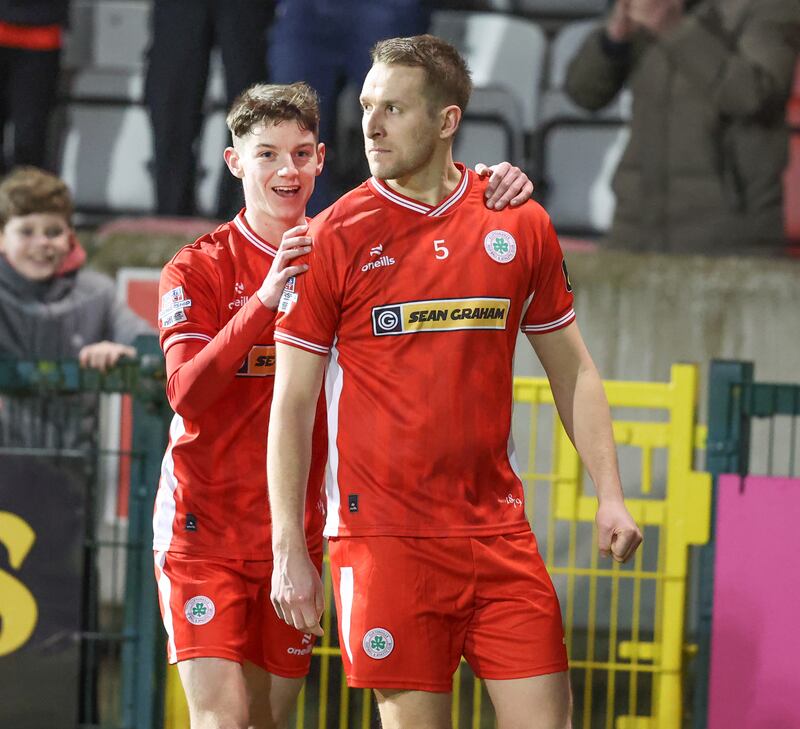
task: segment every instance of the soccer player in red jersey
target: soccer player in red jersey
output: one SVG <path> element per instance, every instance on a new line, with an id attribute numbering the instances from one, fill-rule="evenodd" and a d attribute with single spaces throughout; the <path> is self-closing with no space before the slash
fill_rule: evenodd
<path id="1" fill-rule="evenodd" d="M 287 278 L 301 275 L 308 267 L 301 259 L 310 249 L 310 239 L 304 235 L 305 208 L 323 164 L 325 151 L 317 136 L 319 117 L 316 95 L 306 84 L 253 86 L 233 104 L 227 119 L 234 143 L 224 154 L 231 173 L 242 180 L 246 206 L 235 219 L 180 250 L 164 268 L 160 285 L 159 333 L 167 364 L 169 402 L 175 411 L 156 500 L 154 526 L 156 573 L 170 661 L 177 664 L 189 705 L 192 729 L 216 727 L 273 727 L 282 725 L 309 669 L 314 637 L 279 620 L 268 601 L 272 559 L 265 463 L 269 411 L 275 371 L 274 315 Z M 314 393 L 316 426 L 301 526 L 316 571 L 321 567 L 324 511 L 321 489 L 326 458 L 325 408 L 318 384 Z M 520 171 L 503 162 L 494 172 L 489 204 L 528 199 L 533 186 Z"/>
<path id="2" fill-rule="evenodd" d="M 327 537 L 334 581 L 343 661 L 350 686 L 375 688 L 384 729 L 449 728 L 452 676 L 462 655 L 486 683 L 501 729 L 565 729 L 570 724 L 570 693 L 559 603 L 524 514 L 524 495 L 511 437 L 513 355 L 519 328 L 526 333 L 549 377 L 558 411 L 597 487 L 599 550 L 625 562 L 641 543 L 641 533 L 624 505 L 608 407 L 602 384 L 576 325 L 572 291 L 557 236 L 545 211 L 533 202 L 495 214 L 482 205 L 485 182 L 452 160 L 452 142 L 472 89 L 466 64 L 453 47 L 430 35 L 378 42 L 362 91 L 363 129 L 372 178 L 316 217 L 309 231 L 314 242 L 307 273 L 286 285 L 275 335 L 278 364 L 270 418 L 282 426 L 268 441 L 268 482 L 273 521 L 273 605 L 289 626 L 318 632 L 322 584 L 304 545 L 302 515 L 316 393 L 325 372 L 329 436 Z"/>

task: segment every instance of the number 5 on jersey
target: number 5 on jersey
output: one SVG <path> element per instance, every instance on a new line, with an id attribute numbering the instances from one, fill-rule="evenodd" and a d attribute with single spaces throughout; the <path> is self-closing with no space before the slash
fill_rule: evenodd
<path id="1" fill-rule="evenodd" d="M 439 260 L 443 260 L 449 257 L 449 250 L 444 244 L 444 239 L 440 239 L 438 240 L 434 240 L 435 257 Z"/>

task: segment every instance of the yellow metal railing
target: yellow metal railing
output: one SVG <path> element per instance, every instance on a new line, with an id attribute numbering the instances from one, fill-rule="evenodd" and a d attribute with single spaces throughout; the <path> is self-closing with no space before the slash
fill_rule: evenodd
<path id="1" fill-rule="evenodd" d="M 689 545 L 707 542 L 710 519 L 710 476 L 692 469 L 696 450 L 705 447 L 705 427 L 696 425 L 697 367 L 690 365 L 673 365 L 669 383 L 613 382 L 604 383 L 614 419 L 614 436 L 623 456 L 636 455 L 640 461 L 637 478 L 623 479 L 629 509 L 645 533 L 645 542 L 630 565 L 621 566 L 598 557 L 594 524 L 596 499 L 579 459 L 558 420 L 546 378 L 515 378 L 515 431 L 527 431 L 523 477 L 526 489 L 526 509 L 561 600 L 574 694 L 575 729 L 679 729 L 682 715 L 682 670 L 686 653 L 684 624 Z M 330 573 L 326 559 L 323 578 L 326 592 L 325 637 L 314 651 L 313 671 L 298 701 L 294 726 L 344 729 L 377 727 L 376 713 L 369 690 L 348 690 L 341 673 Z M 454 681 L 452 718 L 454 727 L 475 729 L 494 726 L 490 705 L 481 686 L 463 662 Z M 173 668 L 169 676 L 166 729 L 185 729 L 188 725 L 181 688 Z"/>

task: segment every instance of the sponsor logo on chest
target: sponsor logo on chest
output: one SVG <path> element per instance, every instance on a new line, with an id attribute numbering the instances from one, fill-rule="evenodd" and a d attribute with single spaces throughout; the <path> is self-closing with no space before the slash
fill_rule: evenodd
<path id="1" fill-rule="evenodd" d="M 502 330 L 506 329 L 511 299 L 488 297 L 473 297 L 475 298 L 430 300 L 407 302 L 373 307 L 372 312 L 373 335 L 380 336 L 413 334 L 423 332 L 434 332 L 472 330 Z"/>
<path id="2" fill-rule="evenodd" d="M 383 254 L 383 244 L 379 244 L 370 248 L 370 254 L 371 260 L 361 266 L 361 271 L 366 272 L 395 265 L 397 261 L 394 257 Z"/>
<path id="3" fill-rule="evenodd" d="M 250 297 L 249 295 L 245 295 L 245 286 L 241 281 L 234 284 L 234 298 L 228 303 L 227 308 L 231 310 L 244 306 L 248 301 Z"/>

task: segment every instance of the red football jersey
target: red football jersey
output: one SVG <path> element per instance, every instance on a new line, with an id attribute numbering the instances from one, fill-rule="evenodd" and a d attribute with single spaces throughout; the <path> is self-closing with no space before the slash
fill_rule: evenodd
<path id="1" fill-rule="evenodd" d="M 330 458 L 326 477 L 328 512 L 326 536 L 446 536 L 503 534 L 528 529 L 520 480 L 511 437 L 513 357 L 518 331 L 546 334 L 574 321 L 573 298 L 561 249 L 547 214 L 536 202 L 494 213 L 484 205 L 485 181 L 462 169 L 461 183 L 445 201 L 434 207 L 406 198 L 373 177 L 314 219 L 310 229 L 315 242 L 308 272 L 286 287 L 274 339 L 324 356 L 331 352 L 326 377 Z"/>
<path id="2" fill-rule="evenodd" d="M 252 232 L 241 212 L 235 219 L 180 250 L 163 269 L 160 282 L 159 336 L 165 355 L 178 344 L 199 343 L 197 356 L 182 366 L 199 366 L 197 361 L 204 357 L 205 366 L 193 383 L 195 403 L 188 395 L 171 422 L 169 442 L 163 461 L 154 514 L 154 549 L 254 561 L 271 558 L 271 538 L 266 476 L 266 447 L 275 368 L 274 315 L 255 296 L 271 264 L 277 249 Z M 315 432 L 306 511 L 306 531 L 310 545 L 321 541 L 325 504 L 321 494 L 326 455 L 325 408 L 321 396 Z M 208 398 L 208 390 L 217 390 L 219 395 Z"/>

